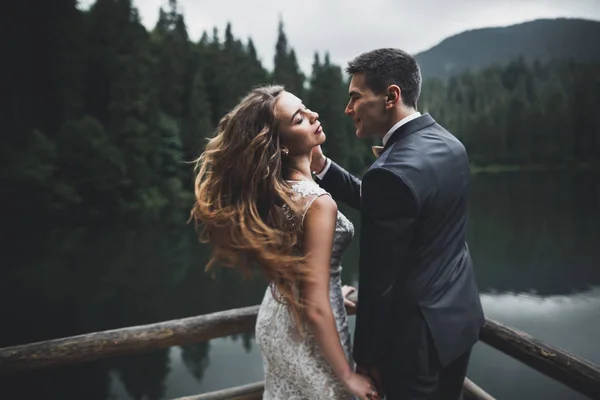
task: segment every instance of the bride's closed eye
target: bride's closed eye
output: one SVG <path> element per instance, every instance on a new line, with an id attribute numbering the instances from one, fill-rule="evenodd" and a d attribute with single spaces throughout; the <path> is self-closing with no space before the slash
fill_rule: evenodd
<path id="1" fill-rule="evenodd" d="M 301 115 L 299 115 L 299 118 L 300 119 L 296 120 L 295 124 L 297 125 L 301 124 L 304 120 L 304 117 Z M 306 106 L 303 110 L 305 112 L 309 112 L 309 110 Z"/>

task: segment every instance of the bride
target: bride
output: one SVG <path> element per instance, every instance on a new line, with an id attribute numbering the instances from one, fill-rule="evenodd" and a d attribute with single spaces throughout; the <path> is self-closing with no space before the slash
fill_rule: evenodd
<path id="1" fill-rule="evenodd" d="M 340 275 L 342 254 L 352 238 L 354 229 L 350 221 L 338 211 L 334 200 L 312 180 L 310 168 L 311 152 L 326 140 L 317 114 L 305 107 L 300 99 L 276 85 L 254 89 L 220 121 L 215 137 L 211 139 L 197 162 L 195 189 L 196 200 L 191 216 L 204 226 L 201 238 L 213 245 L 213 257 L 207 266 L 208 270 L 217 262 L 238 268 L 247 274 L 257 268 L 270 282 L 260 307 L 256 325 L 256 341 L 262 352 L 265 377 L 264 399 L 298 400 L 303 399 L 379 399 L 370 379 L 355 372 L 351 354 L 351 345 Z"/>

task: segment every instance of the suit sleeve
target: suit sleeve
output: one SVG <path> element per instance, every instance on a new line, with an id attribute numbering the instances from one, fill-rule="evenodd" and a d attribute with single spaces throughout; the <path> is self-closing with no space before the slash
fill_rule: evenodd
<path id="1" fill-rule="evenodd" d="M 317 183 L 332 195 L 335 200 L 343 202 L 355 209 L 360 210 L 361 206 L 361 181 L 355 177 L 333 161 L 331 161 L 331 166 L 323 178 L 324 179 L 317 179 Z"/>
<path id="2" fill-rule="evenodd" d="M 353 356 L 358 365 L 369 367 L 377 363 L 380 356 L 385 350 L 382 346 L 385 337 L 396 276 L 405 262 L 409 246 L 414 233 L 415 220 L 418 212 L 418 202 L 409 185 L 399 176 L 383 168 L 376 168 L 369 171 L 362 180 L 362 197 L 358 300 Z"/>

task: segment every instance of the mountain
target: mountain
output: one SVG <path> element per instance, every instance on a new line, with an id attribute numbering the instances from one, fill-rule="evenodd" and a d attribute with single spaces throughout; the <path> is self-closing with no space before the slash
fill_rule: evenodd
<path id="1" fill-rule="evenodd" d="M 443 79 L 466 70 L 475 70 L 498 63 L 503 63 L 522 55 L 526 61 L 540 60 L 542 62 L 557 58 L 572 58 L 576 60 L 593 60 L 600 61 L 600 21 L 561 18 L 559 19 L 541 19 L 505 27 L 487 28 L 471 30 L 449 37 L 430 49 L 415 55 L 421 67 L 424 79 L 435 77 Z"/>

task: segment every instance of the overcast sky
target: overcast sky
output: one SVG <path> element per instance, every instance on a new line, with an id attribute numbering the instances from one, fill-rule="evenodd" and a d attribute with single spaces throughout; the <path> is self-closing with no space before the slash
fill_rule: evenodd
<path id="1" fill-rule="evenodd" d="M 494 26 L 504 26 L 540 18 L 572 17 L 600 20 L 600 0 L 411 0 L 303 0 L 179 0 L 191 40 L 197 41 L 205 29 L 211 36 L 213 27 L 218 27 L 221 39 L 228 21 L 232 23 L 234 37 L 245 40 L 252 37 L 264 67 L 272 68 L 278 21 L 281 15 L 289 43 L 295 50 L 303 71 L 309 74 L 315 50 L 322 54 L 328 50 L 333 62 L 344 67 L 348 61 L 361 52 L 381 47 L 398 47 L 414 54 L 432 47 L 448 36 L 470 29 Z M 157 22 L 159 6 L 168 4 L 168 0 L 134 0 L 144 25 L 150 30 Z M 89 6 L 95 0 L 79 0 L 82 8 Z"/>

